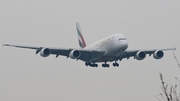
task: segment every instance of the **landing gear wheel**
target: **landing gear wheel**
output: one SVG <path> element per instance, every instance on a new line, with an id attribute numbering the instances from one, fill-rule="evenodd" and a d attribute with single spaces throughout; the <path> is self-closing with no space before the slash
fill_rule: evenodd
<path id="1" fill-rule="evenodd" d="M 84 64 L 87 66 L 90 64 L 87 62 Z"/>
<path id="2" fill-rule="evenodd" d="M 93 64 L 93 67 L 98 67 L 98 64 Z"/>
<path id="3" fill-rule="evenodd" d="M 114 68 L 115 67 L 119 67 L 119 64 L 115 62 L 116 63 L 113 63 Z"/>
<path id="4" fill-rule="evenodd" d="M 102 67 L 108 67 L 109 69 L 109 64 L 102 64 Z"/>
<path id="5" fill-rule="evenodd" d="M 113 63 L 114 68 L 115 67 L 115 63 Z"/>
<path id="6" fill-rule="evenodd" d="M 94 67 L 98 67 L 98 64 L 93 63 L 93 64 L 89 62 L 86 62 L 85 65 L 87 66 Z"/>

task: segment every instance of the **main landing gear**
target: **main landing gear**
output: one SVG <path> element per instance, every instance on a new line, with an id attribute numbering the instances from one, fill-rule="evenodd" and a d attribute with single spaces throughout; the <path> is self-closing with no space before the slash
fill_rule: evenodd
<path id="1" fill-rule="evenodd" d="M 113 63 L 114 68 L 115 67 L 119 67 L 119 65 L 116 61 L 115 63 Z"/>
<path id="2" fill-rule="evenodd" d="M 103 64 L 102 63 L 102 67 L 108 67 L 109 69 L 109 64 L 105 64 L 107 63 Z"/>
<path id="3" fill-rule="evenodd" d="M 87 66 L 94 67 L 98 67 L 98 64 L 87 62 L 84 64 Z M 107 68 L 105 67 L 109 68 L 111 66 L 108 64 L 106 64 L 106 61 L 103 65 L 102 63 L 102 67 L 104 67 Z M 113 64 L 114 67 L 119 67 L 119 64 L 115 61 Z"/>
<path id="4" fill-rule="evenodd" d="M 106 67 L 109 68 L 109 64 L 106 64 L 106 61 L 103 65 L 102 63 L 102 67 Z M 114 68 L 115 67 L 119 67 L 119 65 L 115 60 L 115 63 L 113 63 Z"/>
<path id="5" fill-rule="evenodd" d="M 87 62 L 84 64 L 87 66 L 94 67 L 98 67 L 98 64 Z"/>

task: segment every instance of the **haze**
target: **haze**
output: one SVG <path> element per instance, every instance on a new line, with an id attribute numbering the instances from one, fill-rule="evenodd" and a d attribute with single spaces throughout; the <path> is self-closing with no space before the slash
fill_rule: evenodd
<path id="1" fill-rule="evenodd" d="M 119 32 L 125 35 L 129 43 L 129 49 L 141 49 L 164 48 L 170 48 L 174 46 L 177 48 L 176 52 L 177 58 L 179 58 L 180 52 L 179 40 L 180 34 L 180 0 L 135 0 L 112 0 L 108 1 L 100 0 L 30 0 L 0 0 L 0 44 L 7 43 L 11 44 L 37 46 L 43 46 L 73 48 L 79 48 L 75 25 L 76 21 L 80 23 L 83 35 L 88 45 L 100 39 L 115 33 Z M 125 59 L 120 62 L 120 67 L 116 68 L 112 67 L 108 68 L 103 68 L 100 66 L 97 68 L 86 67 L 83 62 L 70 59 L 60 56 L 56 59 L 54 55 L 46 58 L 35 55 L 35 51 L 30 50 L 6 47 L 0 48 L 0 101 L 7 101 L 60 101 L 58 100 L 67 101 L 112 101 L 152 101 L 157 100 L 153 95 L 158 95 L 161 91 L 160 84 L 159 73 L 162 72 L 166 81 L 173 84 L 175 81 L 174 77 L 180 77 L 180 71 L 174 58 L 171 51 L 167 51 L 162 59 L 156 60 L 147 56 L 143 61 L 138 61 L 131 58 L 129 60 Z"/>

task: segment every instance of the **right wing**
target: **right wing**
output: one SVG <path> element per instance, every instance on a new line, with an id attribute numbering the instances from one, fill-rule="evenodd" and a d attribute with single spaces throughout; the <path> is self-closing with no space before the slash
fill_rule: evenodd
<path id="1" fill-rule="evenodd" d="M 106 52 L 104 51 L 99 51 L 93 50 L 83 49 L 67 48 L 53 48 L 41 47 L 27 46 L 15 45 L 7 44 L 3 44 L 3 46 L 17 47 L 18 48 L 32 49 L 36 50 L 36 54 L 38 54 L 40 52 L 45 52 L 45 49 L 48 49 L 50 52 L 47 56 L 51 55 L 49 54 L 56 55 L 57 58 L 59 55 L 60 55 L 68 57 L 70 57 L 70 53 L 74 51 L 74 50 L 78 50 L 76 51 L 80 52 L 80 56 L 76 58 L 75 59 L 79 60 L 77 59 L 87 62 L 89 62 L 91 59 L 100 57 Z M 44 57 L 46 57 L 45 55 Z"/>
<path id="2" fill-rule="evenodd" d="M 136 59 L 139 59 L 137 58 L 136 57 L 136 56 L 138 52 L 142 52 L 146 54 L 144 55 L 148 54 L 150 55 L 148 56 L 150 56 L 155 53 L 162 51 L 162 52 L 164 51 L 172 50 L 176 50 L 175 46 L 174 48 L 160 49 L 156 49 L 142 50 L 127 50 L 123 52 L 121 52 L 123 53 L 119 55 L 116 57 L 116 61 L 117 59 L 122 60 L 124 58 L 130 59 L 128 58 L 133 57 Z M 163 53 L 162 54 L 162 57 L 160 56 L 159 58 L 157 56 L 157 59 L 159 59 L 162 58 L 163 56 L 165 54 Z M 142 57 L 146 58 L 144 56 Z"/>

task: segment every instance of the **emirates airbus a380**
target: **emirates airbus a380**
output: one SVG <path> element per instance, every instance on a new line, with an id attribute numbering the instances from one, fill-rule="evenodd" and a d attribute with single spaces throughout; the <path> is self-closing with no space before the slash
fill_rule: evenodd
<path id="1" fill-rule="evenodd" d="M 102 65 L 102 67 L 109 67 L 109 63 L 108 65 L 107 62 L 113 62 L 113 66 L 115 67 L 119 67 L 119 64 L 117 63 L 118 59 L 120 61 L 124 58 L 130 59 L 128 58 L 133 57 L 135 58 L 133 59 L 141 60 L 145 59 L 147 53 L 150 57 L 153 53 L 153 57 L 156 59 L 160 59 L 164 56 L 164 52 L 162 51 L 170 50 L 174 50 L 177 48 L 159 49 L 141 50 L 127 50 L 128 46 L 128 43 L 126 38 L 123 34 L 117 33 L 102 39 L 88 46 L 87 47 L 84 39 L 82 35 L 82 31 L 81 31 L 79 23 L 76 23 L 76 30 L 77 28 L 78 37 L 80 48 L 59 48 L 41 47 L 23 46 L 19 45 L 3 44 L 3 46 L 8 46 L 21 48 L 32 49 L 36 50 L 36 54 L 41 53 L 39 54 L 43 57 L 47 57 L 52 54 L 56 56 L 56 58 L 60 55 L 64 56 L 69 57 L 72 59 L 80 60 L 84 61 L 86 66 L 94 67 L 98 67 L 98 62 L 103 62 Z"/>

